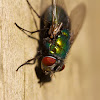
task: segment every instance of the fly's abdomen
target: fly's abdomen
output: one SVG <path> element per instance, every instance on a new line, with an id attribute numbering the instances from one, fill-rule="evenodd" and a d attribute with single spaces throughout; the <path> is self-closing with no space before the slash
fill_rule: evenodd
<path id="1" fill-rule="evenodd" d="M 57 22 L 60 24 L 61 22 L 63 23 L 63 28 L 69 29 L 70 30 L 70 23 L 69 23 L 69 18 L 65 11 L 64 11 L 64 9 L 62 9 L 60 6 L 56 6 L 57 7 L 57 15 L 56 15 L 57 16 Z M 41 24 L 41 28 L 42 28 L 42 26 L 45 26 L 45 28 L 50 28 L 50 26 L 52 25 L 52 17 L 53 15 L 52 15 L 53 7 L 52 6 L 48 7 L 48 9 L 45 11 L 45 13 L 43 14 L 43 19 L 45 19 L 46 21 L 41 22 L 42 24 Z M 50 22 L 50 25 L 46 21 Z M 43 27 L 44 28 L 44 27 Z"/>

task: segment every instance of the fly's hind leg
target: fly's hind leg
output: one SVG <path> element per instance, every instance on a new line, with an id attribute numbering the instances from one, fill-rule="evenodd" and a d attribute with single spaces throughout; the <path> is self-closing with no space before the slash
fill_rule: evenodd
<path id="1" fill-rule="evenodd" d="M 33 12 L 38 16 L 36 17 L 40 18 L 40 15 L 35 11 L 31 5 L 28 0 L 26 0 L 30 9 L 32 16 L 33 16 L 33 20 L 35 24 L 37 30 L 38 30 L 38 26 L 34 16 Z"/>
<path id="2" fill-rule="evenodd" d="M 32 31 L 32 32 L 25 29 L 21 27 L 16 23 L 15 24 L 22 32 L 23 30 L 23 33 L 27 35 L 27 36 L 31 38 L 39 41 L 39 40 L 34 37 L 30 36 L 34 33 L 39 32 L 46 30 L 49 30 L 49 28 L 45 28 L 38 30 L 36 21 L 34 17 L 34 15 L 33 17 L 33 21 L 34 19 L 37 30 L 36 31 Z M 48 23 L 51 23 L 41 17 L 33 8 L 29 2 L 30 1 L 26 0 L 28 4 L 32 14 L 32 16 L 33 14 L 32 11 L 36 14 L 38 18 L 41 18 Z M 29 32 L 31 35 L 28 35 Z"/>
<path id="3" fill-rule="evenodd" d="M 38 18 L 40 18 L 46 22 L 49 23 L 51 22 L 49 22 L 40 16 L 36 11 L 35 9 L 34 11 L 34 9 L 31 5 L 28 0 L 26 0 L 28 4 L 30 9 L 31 9 L 31 14 L 32 12 L 32 11 L 36 14 Z M 32 13 L 32 15 L 33 15 L 33 14 Z"/>
<path id="4" fill-rule="evenodd" d="M 28 0 L 26 0 L 28 4 L 30 9 L 36 14 L 38 18 L 42 18 L 41 17 L 34 9 L 31 5 Z"/>

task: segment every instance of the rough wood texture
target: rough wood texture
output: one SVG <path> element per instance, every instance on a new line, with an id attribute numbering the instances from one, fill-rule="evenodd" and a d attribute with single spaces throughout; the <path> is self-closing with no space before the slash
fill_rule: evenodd
<path id="1" fill-rule="evenodd" d="M 96 39 L 97 41 L 93 42 L 94 36 L 94 34 L 89 34 L 93 32 L 95 33 L 95 31 L 92 31 L 90 26 L 90 32 L 88 31 L 89 27 L 88 26 L 88 22 L 93 23 L 91 22 L 95 22 L 94 25 L 96 25 L 96 24 L 95 20 L 90 19 L 89 13 L 91 16 L 96 10 L 100 9 L 100 6 L 99 8 L 95 8 L 93 4 L 95 3 L 93 1 L 90 5 L 90 8 L 88 6 L 88 0 L 65 0 L 65 3 L 69 4 L 67 6 L 69 14 L 71 10 L 81 2 L 85 2 L 87 9 L 87 15 L 82 28 L 72 48 L 68 58 L 66 62 L 66 66 L 65 70 L 59 73 L 56 73 L 56 77 L 52 77 L 52 81 L 45 84 L 41 87 L 36 76 L 35 69 L 36 64 L 32 65 L 28 65 L 21 68 L 17 73 L 16 71 L 17 67 L 23 63 L 27 60 L 35 56 L 37 49 L 38 45 L 37 41 L 29 38 L 20 31 L 14 24 L 15 22 L 19 25 L 26 29 L 31 31 L 36 30 L 36 28 L 29 8 L 26 2 L 26 0 L 4 0 L 0 1 L 0 100 L 99 100 L 100 98 L 100 88 L 99 83 L 100 85 L 99 76 L 100 68 L 98 68 L 100 64 L 99 61 L 98 53 L 95 54 L 94 47 L 91 45 L 95 45 L 95 50 L 100 51 L 100 47 L 98 50 L 96 43 L 100 43 L 99 39 Z M 40 4 L 41 0 L 29 0 L 34 8 L 39 14 L 40 12 Z M 39 28 L 39 19 L 34 15 L 37 22 Z M 33 36 L 37 38 L 38 38 L 38 34 L 34 34 Z M 97 4 L 100 4 L 98 0 Z M 98 78 L 98 81 L 95 79 Z M 98 18 L 100 19 L 100 15 Z M 92 7 L 93 10 L 91 10 Z"/>

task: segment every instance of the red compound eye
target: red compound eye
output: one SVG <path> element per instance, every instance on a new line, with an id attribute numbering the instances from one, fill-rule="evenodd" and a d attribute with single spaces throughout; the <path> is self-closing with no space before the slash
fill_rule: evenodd
<path id="1" fill-rule="evenodd" d="M 53 65 L 56 61 L 56 59 L 52 57 L 48 56 L 49 57 L 45 57 L 42 59 L 42 63 L 47 66 L 49 66 Z"/>
<path id="2" fill-rule="evenodd" d="M 61 72 L 65 67 L 65 66 L 64 64 L 60 70 Z"/>

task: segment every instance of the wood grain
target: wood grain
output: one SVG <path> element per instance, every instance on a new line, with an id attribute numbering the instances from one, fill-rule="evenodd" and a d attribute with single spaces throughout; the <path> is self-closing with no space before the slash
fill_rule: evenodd
<path id="1" fill-rule="evenodd" d="M 95 44 L 100 43 L 99 39 L 97 39 L 98 41 L 93 42 L 93 37 L 94 39 L 94 34 L 90 34 L 89 29 L 89 23 L 94 22 L 95 26 L 97 21 L 91 19 L 90 15 L 91 15 L 97 10 L 96 6 L 91 10 L 92 6 L 93 8 L 94 0 L 89 6 L 88 4 L 89 0 L 65 0 L 65 2 L 67 6 L 68 14 L 79 4 L 82 2 L 84 2 L 86 6 L 87 10 L 87 14 L 83 25 L 79 35 L 78 36 L 71 50 L 68 58 L 66 62 L 66 67 L 64 71 L 55 74 L 55 77 L 52 77 L 52 81 L 44 84 L 42 87 L 40 87 L 39 80 L 36 75 L 35 71 L 35 67 L 37 63 L 33 65 L 27 65 L 22 68 L 17 72 L 16 71 L 17 67 L 29 59 L 33 58 L 35 55 L 37 51 L 38 43 L 37 41 L 29 38 L 14 25 L 15 22 L 22 27 L 28 30 L 32 31 L 37 29 L 35 26 L 30 10 L 27 4 L 26 0 L 3 0 L 1 1 L 0 2 L 0 100 L 99 100 L 100 98 L 100 89 L 99 82 L 100 84 L 99 77 L 98 78 L 99 74 L 100 71 L 98 67 L 100 67 L 99 58 L 98 54 L 94 54 L 93 44 L 94 43 L 96 49 L 95 50 L 99 50 Z M 40 13 L 40 8 L 41 0 L 29 0 L 31 4 L 38 13 Z M 39 28 L 40 21 L 34 13 L 34 17 L 36 20 Z M 37 33 L 32 35 L 35 37 L 38 38 L 38 34 Z M 100 4 L 98 0 L 97 4 Z M 97 37 L 100 36 L 99 34 Z M 91 31 L 91 26 L 90 29 Z"/>

